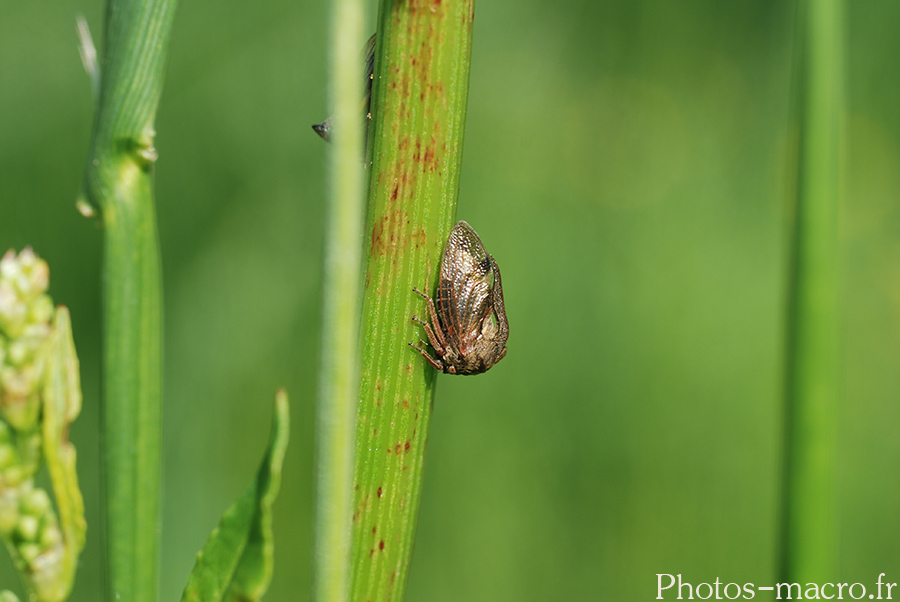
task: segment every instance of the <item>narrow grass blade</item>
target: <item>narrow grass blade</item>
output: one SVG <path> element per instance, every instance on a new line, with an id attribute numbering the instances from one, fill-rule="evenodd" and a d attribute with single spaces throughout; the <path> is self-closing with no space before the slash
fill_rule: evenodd
<path id="1" fill-rule="evenodd" d="M 837 250 L 841 128 L 843 89 L 843 6 L 839 0 L 806 0 L 800 3 L 798 26 L 797 104 L 799 129 L 796 200 L 791 244 L 791 269 L 789 282 L 786 363 L 786 466 L 784 495 L 783 570 L 786 580 L 794 582 L 822 582 L 835 577 L 837 546 L 837 496 L 836 480 L 839 354 L 838 259 Z"/>
<path id="2" fill-rule="evenodd" d="M 346 602 L 349 577 L 349 517 L 352 501 L 353 439 L 358 388 L 360 285 L 363 212 L 362 117 L 359 113 L 362 83 L 363 6 L 361 0 L 333 0 L 332 11 L 331 93 L 335 109 L 333 124 L 329 131 L 329 193 L 326 217 L 325 256 L 323 298 L 323 323 L 317 424 L 317 481 L 314 598 L 318 602 Z"/>

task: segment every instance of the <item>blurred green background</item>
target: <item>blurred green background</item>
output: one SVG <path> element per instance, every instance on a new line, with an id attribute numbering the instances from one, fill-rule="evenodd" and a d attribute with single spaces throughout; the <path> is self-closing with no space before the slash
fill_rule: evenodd
<path id="1" fill-rule="evenodd" d="M 472 223 L 502 267 L 512 334 L 507 358 L 486 377 L 439 379 L 409 601 L 651 600 L 655 597 L 656 573 L 680 573 L 690 582 L 771 583 L 775 578 L 780 461 L 782 352 L 794 3 L 756 0 L 521 2 L 477 3 L 466 147 L 458 216 Z M 313 430 L 319 326 L 325 145 L 308 127 L 326 116 L 327 3 L 194 0 L 178 8 L 158 122 L 156 187 L 165 284 L 164 498 L 162 600 L 178 600 L 195 555 L 221 514 L 250 479 L 266 440 L 274 390 L 284 384 L 291 394 L 294 427 L 276 516 L 276 575 L 267 600 L 307 600 L 311 579 Z M 896 73 L 900 3 L 885 0 L 848 4 L 846 170 L 841 236 L 843 332 L 840 470 L 841 567 L 834 580 L 871 584 L 880 572 L 900 582 L 900 287 L 900 81 Z M 91 527 L 72 601 L 94 601 L 101 590 L 98 453 L 99 275 L 101 231 L 73 209 L 91 132 L 92 101 L 76 48 L 75 15 L 84 12 L 99 41 L 104 3 L 53 1 L 0 4 L 0 248 L 32 246 L 51 263 L 51 295 L 71 308 L 85 388 L 85 410 L 73 429 Z M 6 555 L 0 561 L 0 585 L 16 582 Z"/>

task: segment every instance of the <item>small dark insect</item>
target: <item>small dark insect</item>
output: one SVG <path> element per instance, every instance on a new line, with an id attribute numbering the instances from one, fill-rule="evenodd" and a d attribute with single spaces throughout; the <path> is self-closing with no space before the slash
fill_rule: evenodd
<path id="1" fill-rule="evenodd" d="M 374 70 L 375 48 L 376 35 L 374 33 L 366 43 L 364 51 L 365 61 L 365 72 L 364 93 L 361 105 L 361 109 L 366 118 L 366 126 L 371 118 L 370 108 L 371 98 L 372 84 L 374 77 Z M 312 129 L 325 141 L 330 141 L 330 137 L 332 129 L 333 116 L 320 123 L 312 125 Z"/>
<path id="2" fill-rule="evenodd" d="M 442 259 L 436 301 L 416 288 L 415 292 L 426 299 L 431 320 L 431 325 L 413 316 L 413 321 L 422 325 L 437 357 L 433 357 L 423 349 L 424 341 L 420 341 L 420 345 L 408 344 L 420 352 L 433 367 L 446 373 L 467 375 L 485 372 L 506 355 L 509 329 L 505 311 L 500 271 L 496 261 L 487 253 L 477 233 L 464 221 L 459 221 L 450 233 Z"/>

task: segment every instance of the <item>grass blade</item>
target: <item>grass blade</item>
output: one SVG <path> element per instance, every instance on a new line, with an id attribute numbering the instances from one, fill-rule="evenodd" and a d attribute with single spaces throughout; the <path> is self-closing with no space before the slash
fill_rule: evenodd
<path id="1" fill-rule="evenodd" d="M 320 370 L 317 453 L 316 543 L 314 599 L 320 602 L 344 602 L 347 598 L 349 575 L 349 521 L 352 504 L 353 440 L 358 389 L 358 351 L 361 265 L 362 255 L 360 242 L 363 222 L 363 142 L 359 107 L 362 90 L 363 7 L 361 0 L 334 0 L 332 19 L 332 76 L 331 93 L 335 108 L 329 148 L 329 195 L 326 218 L 322 353 Z"/>
<path id="2" fill-rule="evenodd" d="M 796 199 L 791 247 L 792 258 L 789 286 L 786 363 L 786 393 L 787 401 L 783 571 L 786 579 L 793 582 L 822 582 L 834 576 L 837 550 L 836 481 L 838 390 L 838 263 L 837 250 L 842 92 L 842 64 L 843 8 L 840 0 L 809 0 L 802 2 L 799 17 L 798 107 L 800 128 Z"/>
<path id="3" fill-rule="evenodd" d="M 134 602 L 157 602 L 159 556 L 161 356 L 161 275 L 155 210 L 152 192 L 152 167 L 156 159 L 154 120 L 162 88 L 165 56 L 176 4 L 174 0 L 108 0 L 96 118 L 85 177 L 85 194 L 90 207 L 82 204 L 82 213 L 99 213 L 105 235 L 103 266 L 103 350 L 102 453 L 104 482 L 107 577 L 107 599 Z"/>
<path id="4" fill-rule="evenodd" d="M 355 602 L 402 600 L 406 589 L 424 472 L 425 451 L 436 373 L 408 343 L 421 337 L 423 331 L 411 321 L 414 314 L 423 315 L 423 300 L 413 293 L 413 287 L 433 292 L 445 241 L 455 220 L 468 89 L 474 4 L 471 0 L 448 0 L 426 4 L 382 1 L 379 16 L 377 54 L 372 102 L 372 146 L 366 244 L 368 260 L 361 332 L 363 345 L 357 437 L 353 526 L 351 599 Z"/>

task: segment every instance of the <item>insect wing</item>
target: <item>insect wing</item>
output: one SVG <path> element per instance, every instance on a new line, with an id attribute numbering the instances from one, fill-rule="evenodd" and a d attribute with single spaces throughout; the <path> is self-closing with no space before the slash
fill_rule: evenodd
<path id="1" fill-rule="evenodd" d="M 365 61 L 364 101 L 366 113 L 369 111 L 371 93 L 374 76 L 375 46 L 376 48 L 376 34 L 373 34 L 366 43 L 364 51 Z"/>
<path id="2" fill-rule="evenodd" d="M 312 125 L 313 130 L 324 140 L 329 143 L 330 138 L 332 123 L 332 118 L 330 117 L 323 122 L 316 124 Z"/>
<path id="3" fill-rule="evenodd" d="M 477 234 L 464 220 L 456 224 L 449 237 L 442 260 L 437 299 L 438 313 L 450 341 L 455 343 L 462 355 L 466 354 L 479 336 L 482 323 L 491 310 L 491 291 L 493 284 L 492 262 Z"/>

